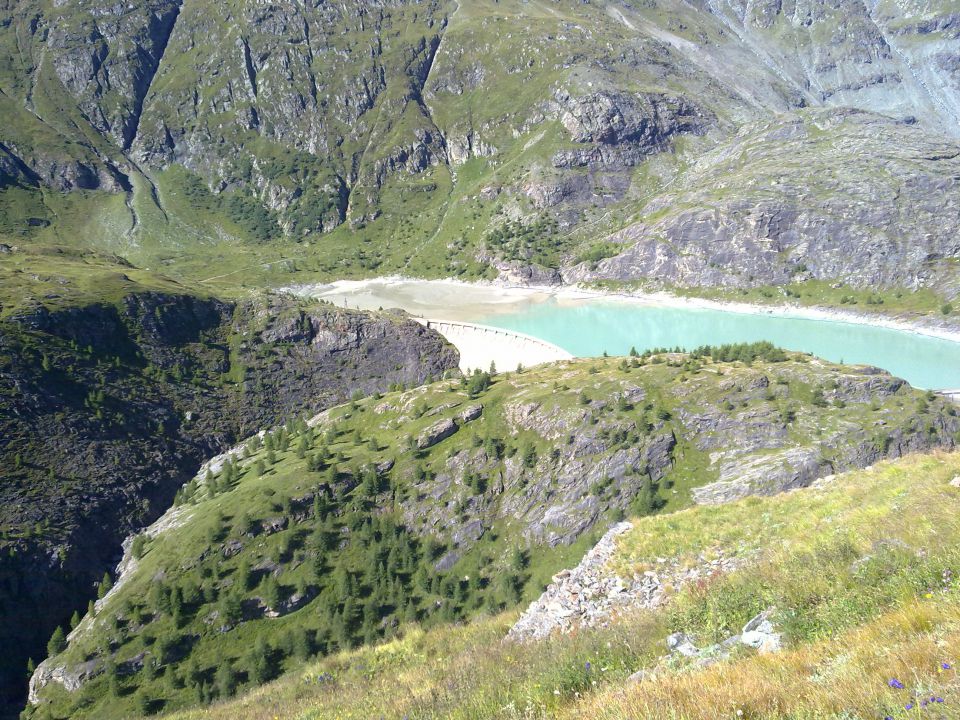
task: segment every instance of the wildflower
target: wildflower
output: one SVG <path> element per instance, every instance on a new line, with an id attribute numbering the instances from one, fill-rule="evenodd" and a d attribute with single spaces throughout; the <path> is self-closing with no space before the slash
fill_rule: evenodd
<path id="1" fill-rule="evenodd" d="M 888 681 L 888 685 L 892 688 L 900 690 L 900 689 L 904 689 L 904 685 L 896 678 L 893 678 Z"/>
<path id="2" fill-rule="evenodd" d="M 591 668 L 591 664 L 588 660 L 585 664 L 585 670 L 589 672 Z"/>
<path id="3" fill-rule="evenodd" d="M 943 662 L 940 667 L 941 671 L 944 671 L 952 669 L 952 667 L 949 663 L 945 662 Z"/>
<path id="4" fill-rule="evenodd" d="M 940 704 L 944 703 L 944 699 L 941 697 L 936 697 L 932 699 L 932 701 L 938 704 Z"/>
<path id="5" fill-rule="evenodd" d="M 905 705 L 905 710 L 911 710 L 914 708 L 914 704 L 913 702 L 909 702 L 909 703 Z"/>

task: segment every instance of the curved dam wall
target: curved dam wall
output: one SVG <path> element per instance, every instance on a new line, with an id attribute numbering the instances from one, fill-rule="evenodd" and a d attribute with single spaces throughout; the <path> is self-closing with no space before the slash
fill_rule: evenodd
<path id="1" fill-rule="evenodd" d="M 570 359 L 574 356 L 557 346 L 534 337 L 524 334 L 484 325 L 453 321 L 420 319 L 421 323 L 437 331 L 460 351 L 460 368 L 464 371 L 476 369 L 487 370 L 493 361 L 499 371 L 512 371 L 521 363 L 525 368 L 548 362 Z"/>

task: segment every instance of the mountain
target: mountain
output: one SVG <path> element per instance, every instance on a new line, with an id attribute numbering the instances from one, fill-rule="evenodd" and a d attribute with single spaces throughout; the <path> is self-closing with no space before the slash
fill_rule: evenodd
<path id="1" fill-rule="evenodd" d="M 152 0 L 115 5 L 8 0 L 0 41 L 2 232 L 22 243 L 66 241 L 120 254 L 137 265 L 219 285 L 287 281 L 291 272 L 323 278 L 391 272 L 543 282 L 602 281 L 660 287 L 741 289 L 788 285 L 823 302 L 837 302 L 828 285 L 879 291 L 892 306 L 901 294 L 927 290 L 932 311 L 957 295 L 960 151 L 960 14 L 951 2 L 697 1 L 602 2 L 534 1 L 277 3 Z"/>
<path id="2" fill-rule="evenodd" d="M 0 454 L 3 470 L 0 486 L 0 615 L 0 640 L 8 650 L 0 662 L 2 701 L 21 704 L 26 685 L 23 669 L 28 659 L 42 657 L 49 634 L 95 595 L 95 585 L 118 560 L 122 538 L 161 515 L 203 460 L 258 429 L 347 400 L 352 394 L 419 384 L 457 367 L 458 353 L 438 335 L 403 315 L 362 313 L 276 295 L 228 302 L 198 295 L 195 290 L 138 272 L 115 259 L 86 255 L 71 258 L 54 257 L 56 269 L 77 271 L 89 285 L 84 293 L 45 299 L 49 305 L 4 305 L 0 326 Z M 5 278 L 4 291 L 16 292 L 17 269 L 38 270 L 49 258 L 37 254 L 29 267 L 17 267 Z M 47 278 L 61 291 L 57 273 Z"/>
<path id="3" fill-rule="evenodd" d="M 505 609 L 538 594 L 551 575 L 582 553 L 595 531 L 622 517 L 658 514 L 807 486 L 821 477 L 911 452 L 956 446 L 960 425 L 954 407 L 871 368 L 845 368 L 761 345 L 706 349 L 692 355 L 658 354 L 634 358 L 573 361 L 491 378 L 485 374 L 364 398 L 257 436 L 209 463 L 179 492 L 173 509 L 130 543 L 111 590 L 104 584 L 99 602 L 33 675 L 29 717 L 120 717 L 211 702 L 300 666 L 306 659 L 388 639 L 419 623 L 423 628 Z"/>
<path id="4" fill-rule="evenodd" d="M 18 712 L 27 693 L 26 662 L 52 655 L 34 676 L 40 703 L 27 716 L 109 716 L 183 709 L 326 654 L 325 669 L 378 651 L 351 649 L 423 625 L 465 621 L 534 597 L 614 519 L 675 511 L 796 489 L 834 472 L 957 444 L 956 408 L 876 369 L 840 367 L 759 344 L 569 364 L 518 374 L 457 378 L 458 354 L 437 334 L 397 311 L 359 312 L 296 298 L 275 289 L 322 281 L 390 274 L 522 284 L 563 284 L 850 308 L 955 327 L 960 275 L 960 7 L 955 0 L 349 0 L 311 2 L 240 0 L 0 0 L 0 578 L 2 716 Z M 125 551 L 123 581 L 68 640 L 50 636 L 111 583 L 123 540 L 162 517 L 184 522 L 176 538 L 157 526 Z M 202 462 L 243 440 L 246 456 L 196 477 Z M 212 667 L 224 657 L 235 667 L 220 683 Z M 364 604 L 344 613 L 351 586 Z M 423 643 L 457 637 L 438 627 Z M 250 565 L 247 585 L 235 585 L 242 563 Z"/>

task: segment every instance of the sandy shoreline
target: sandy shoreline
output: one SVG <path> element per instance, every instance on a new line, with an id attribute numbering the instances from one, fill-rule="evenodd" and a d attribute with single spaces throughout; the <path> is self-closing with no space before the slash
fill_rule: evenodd
<path id="1" fill-rule="evenodd" d="M 713 310 L 743 314 L 764 315 L 871 326 L 912 333 L 960 343 L 960 329 L 954 329 L 937 324 L 898 319 L 894 317 L 846 311 L 829 308 L 788 305 L 769 306 L 760 304 L 681 297 L 667 292 L 645 293 L 610 292 L 573 286 L 509 286 L 480 282 L 466 282 L 449 279 L 439 280 L 425 280 L 395 276 L 387 276 L 355 281 L 337 281 L 327 284 L 292 287 L 285 290 L 363 309 L 399 307 L 419 317 L 470 322 L 476 319 L 480 310 L 487 315 L 498 312 L 514 312 L 518 307 L 552 300 L 561 304 L 576 304 L 595 299 L 622 302 L 646 306 Z"/>

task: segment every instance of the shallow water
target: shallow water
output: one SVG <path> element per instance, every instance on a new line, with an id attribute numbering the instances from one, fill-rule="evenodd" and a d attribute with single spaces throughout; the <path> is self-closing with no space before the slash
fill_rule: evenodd
<path id="1" fill-rule="evenodd" d="M 476 317 L 473 321 L 521 332 L 552 342 L 576 356 L 624 355 L 634 346 L 639 351 L 661 347 L 692 349 L 702 345 L 767 340 L 782 348 L 811 353 L 831 361 L 878 366 L 904 379 L 917 387 L 927 389 L 960 389 L 960 343 L 907 332 L 862 324 L 706 309 L 649 306 L 603 299 L 597 299 L 574 304 L 547 301 Z"/>

